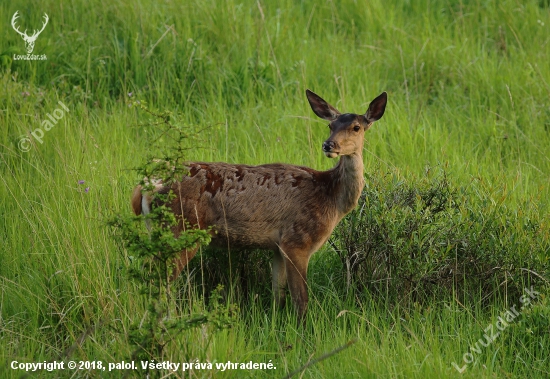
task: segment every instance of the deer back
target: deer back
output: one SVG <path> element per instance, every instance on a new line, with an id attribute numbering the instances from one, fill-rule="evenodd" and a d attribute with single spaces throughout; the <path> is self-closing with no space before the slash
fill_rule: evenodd
<path id="1" fill-rule="evenodd" d="M 179 182 L 173 184 L 172 188 L 176 196 L 171 205 L 173 212 L 181 216 L 193 226 L 202 228 L 214 226 L 213 244 L 228 247 L 275 249 L 283 236 L 295 235 L 296 243 L 314 243 L 318 240 L 324 242 L 337 222 L 343 215 L 338 212 L 333 195 L 339 184 L 332 179 L 332 170 L 321 172 L 306 167 L 278 164 L 255 166 L 197 162 L 187 164 L 189 175 Z"/>

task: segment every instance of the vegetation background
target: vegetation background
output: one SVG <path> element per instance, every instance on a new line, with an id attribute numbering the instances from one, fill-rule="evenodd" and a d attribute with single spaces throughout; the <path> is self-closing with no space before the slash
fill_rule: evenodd
<path id="1" fill-rule="evenodd" d="M 200 141 L 189 144 L 188 159 L 253 164 L 284 162 L 326 170 L 335 163 L 322 155 L 320 145 L 328 134 L 325 123 L 314 117 L 303 92 L 309 87 L 343 112 L 362 113 L 380 91 L 388 91 L 390 101 L 383 119 L 368 132 L 364 154 L 367 185 L 359 207 L 338 228 L 333 239 L 314 257 L 308 273 L 311 298 L 306 329 L 296 328 L 291 306 L 280 312 L 272 307 L 269 286 L 269 252 L 236 253 L 231 271 L 221 255 L 203 253 L 179 283 L 182 317 L 205 309 L 210 289 L 225 282 L 224 302 L 237 303 L 240 309 L 233 327 L 217 332 L 207 326 L 185 331 L 170 346 L 168 359 L 174 362 L 273 362 L 275 370 L 196 370 L 164 374 L 170 377 L 281 377 L 353 340 L 350 347 L 301 371 L 304 378 L 550 377 L 550 310 L 548 300 L 550 244 L 550 4 L 549 0 L 293 1 L 91 1 L 0 1 L 0 377 L 19 378 L 26 373 L 11 369 L 11 362 L 81 361 L 121 362 L 131 356 L 127 330 L 146 313 L 145 302 L 124 270 L 130 259 L 104 222 L 115 212 L 129 212 L 130 191 L 140 178 L 133 169 L 171 143 L 154 119 L 135 104 L 137 99 L 151 109 L 172 111 L 177 122 L 202 132 Z M 540 294 L 488 347 L 477 342 L 504 311 L 519 303 L 522 289 L 533 286 Z M 24 54 L 24 42 L 9 23 L 18 10 L 20 30 L 38 28 L 46 12 L 50 22 L 37 39 L 34 54 L 47 54 L 47 61 L 13 60 L 14 54 Z M 89 370 L 29 373 L 34 377 L 139 377 L 141 372 Z M 39 142 L 30 135 L 59 107 L 59 100 L 70 109 Z M 22 137 L 33 143 L 29 152 L 20 150 Z M 467 368 L 461 374 L 452 364 Z"/>

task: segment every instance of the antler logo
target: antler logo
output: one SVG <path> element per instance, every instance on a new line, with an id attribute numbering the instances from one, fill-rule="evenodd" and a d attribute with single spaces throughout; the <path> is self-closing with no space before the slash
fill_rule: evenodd
<path id="1" fill-rule="evenodd" d="M 30 36 L 26 34 L 26 29 L 22 33 L 16 25 L 16 21 L 18 17 L 18 11 L 16 11 L 12 18 L 11 23 L 12 26 L 17 33 L 21 35 L 21 36 L 25 42 L 25 47 L 29 55 L 33 52 L 35 42 L 37 38 L 44 29 L 49 21 L 49 17 L 45 12 L 44 16 L 44 20 L 42 28 L 38 31 L 34 30 L 33 34 Z"/>

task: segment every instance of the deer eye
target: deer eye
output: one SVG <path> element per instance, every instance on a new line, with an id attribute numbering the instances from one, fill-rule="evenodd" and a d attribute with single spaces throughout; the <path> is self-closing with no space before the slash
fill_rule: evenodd
<path id="1" fill-rule="evenodd" d="M 357 126 L 357 125 L 352 129 L 356 132 L 358 132 L 360 130 L 360 126 Z"/>

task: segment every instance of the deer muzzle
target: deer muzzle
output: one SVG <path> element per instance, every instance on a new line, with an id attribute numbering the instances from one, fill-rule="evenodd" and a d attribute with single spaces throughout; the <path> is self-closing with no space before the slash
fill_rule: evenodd
<path id="1" fill-rule="evenodd" d="M 338 152 L 334 150 L 337 148 L 337 144 L 333 141 L 325 141 L 322 146 L 323 151 L 327 157 L 332 158 L 334 158 L 338 156 Z"/>

